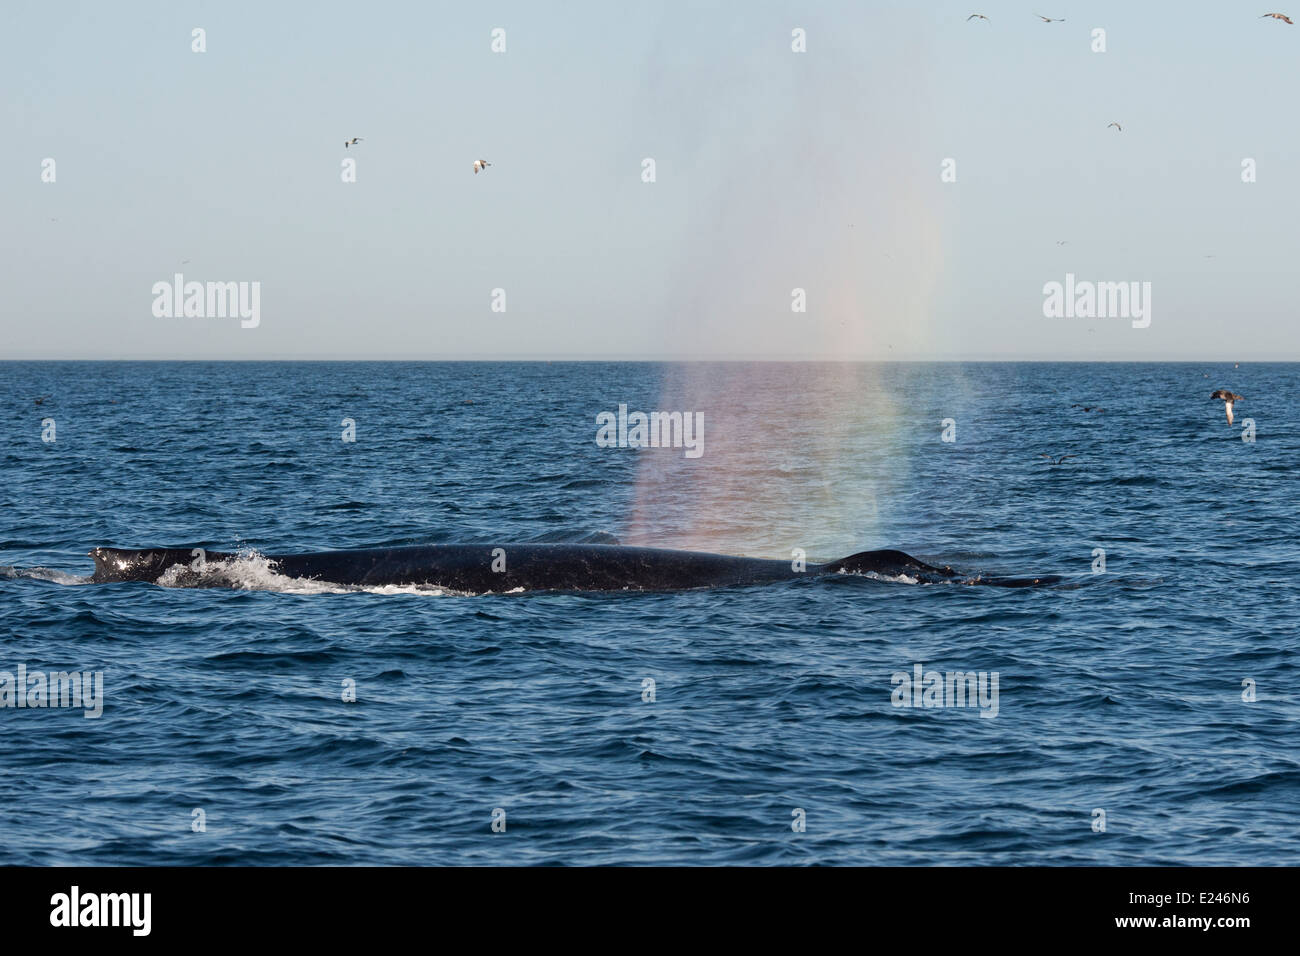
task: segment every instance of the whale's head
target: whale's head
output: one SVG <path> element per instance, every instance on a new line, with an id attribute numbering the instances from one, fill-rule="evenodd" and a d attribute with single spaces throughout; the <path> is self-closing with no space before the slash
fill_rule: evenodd
<path id="1" fill-rule="evenodd" d="M 190 565 L 203 554 L 200 550 L 196 556 L 195 549 L 169 548 L 136 550 L 98 547 L 89 552 L 95 563 L 95 570 L 91 580 L 97 583 L 132 581 L 155 581 L 170 568 L 175 565 Z"/>

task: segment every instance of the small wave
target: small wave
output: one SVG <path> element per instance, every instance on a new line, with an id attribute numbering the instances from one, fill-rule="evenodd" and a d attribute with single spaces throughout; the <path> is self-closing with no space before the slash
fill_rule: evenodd
<path id="1" fill-rule="evenodd" d="M 1109 485 L 1120 486 L 1153 487 L 1168 485 L 1167 481 L 1161 477 L 1148 475 L 1132 475 L 1109 479 L 1108 480 Z"/>
<path id="2" fill-rule="evenodd" d="M 41 580 L 48 581 L 62 585 L 78 585 L 90 583 L 92 579 L 88 576 L 80 576 L 57 570 L 43 567 L 36 567 L 25 569 L 12 566 L 0 566 L 0 578 Z"/>
<path id="3" fill-rule="evenodd" d="M 1280 789 L 1294 792 L 1300 783 L 1300 770 L 1282 770 L 1269 772 L 1252 777 L 1227 783 L 1206 791 L 1206 795 L 1222 797 L 1250 795 Z"/>

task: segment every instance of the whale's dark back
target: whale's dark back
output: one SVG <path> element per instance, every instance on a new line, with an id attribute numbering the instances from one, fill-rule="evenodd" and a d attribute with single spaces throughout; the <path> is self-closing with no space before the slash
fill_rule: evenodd
<path id="1" fill-rule="evenodd" d="M 669 590 L 752 584 L 834 572 L 922 573 L 948 576 L 951 572 L 929 566 L 900 551 L 865 552 L 823 565 L 809 564 L 801 571 L 790 561 L 749 558 L 690 551 L 605 545 L 548 544 L 462 545 L 438 545 L 346 550 L 266 556 L 279 574 L 343 585 L 370 586 L 419 584 L 472 593 L 546 589 L 561 590 Z M 91 552 L 96 564 L 94 582 L 157 581 L 166 573 L 178 584 L 215 582 L 212 570 L 237 556 L 190 548 L 128 549 L 98 548 Z"/>
<path id="2" fill-rule="evenodd" d="M 934 567 L 898 550 L 866 551 L 824 564 L 797 566 L 794 562 L 676 550 L 589 544 L 541 544 L 465 545 L 432 545 L 267 555 L 275 571 L 284 576 L 350 586 L 421 585 L 474 594 L 523 590 L 603 591 L 618 590 L 662 591 L 754 584 L 836 573 L 871 574 L 893 577 L 907 575 L 927 582 L 959 577 L 951 568 Z M 128 549 L 98 548 L 91 552 L 96 564 L 93 582 L 158 581 L 166 574 L 169 582 L 181 585 L 219 585 L 231 582 L 224 569 L 237 555 L 190 548 Z M 968 582 L 1014 587 L 1053 583 L 1057 578 L 1009 579 L 974 578 Z"/>

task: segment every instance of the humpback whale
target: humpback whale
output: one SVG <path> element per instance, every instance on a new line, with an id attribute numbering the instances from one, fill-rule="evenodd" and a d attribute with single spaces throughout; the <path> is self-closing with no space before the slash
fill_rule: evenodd
<path id="1" fill-rule="evenodd" d="M 574 591 L 665 591 L 756 584 L 841 573 L 907 576 L 929 583 L 948 580 L 1013 587 L 1053 583 L 1059 578 L 964 578 L 949 567 L 934 567 L 898 550 L 864 551 L 823 565 L 687 551 L 617 545 L 548 543 L 544 544 L 443 544 L 264 555 L 275 571 L 283 576 L 345 586 L 422 585 L 476 594 L 539 590 Z M 240 555 L 189 548 L 123 549 L 100 547 L 89 552 L 96 563 L 92 583 L 160 581 L 181 586 L 222 586 L 232 582 L 220 572 L 226 562 L 237 560 Z"/>

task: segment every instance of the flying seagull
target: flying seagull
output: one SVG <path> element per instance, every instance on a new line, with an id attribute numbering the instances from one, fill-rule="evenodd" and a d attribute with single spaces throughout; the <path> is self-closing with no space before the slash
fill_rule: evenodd
<path id="1" fill-rule="evenodd" d="M 353 137 L 351 140 L 345 141 L 345 149 L 360 142 L 363 141 L 362 138 L 357 137 Z"/>
<path id="2" fill-rule="evenodd" d="M 1057 22 L 1065 22 L 1064 18 L 1058 18 L 1054 19 L 1040 15 L 1036 15 L 1040 19 L 1046 23 Z"/>
<path id="3" fill-rule="evenodd" d="M 1113 122 L 1108 124 L 1107 128 L 1114 126 L 1118 131 L 1122 131 L 1122 127 L 1118 122 Z"/>
<path id="4" fill-rule="evenodd" d="M 1038 457 L 1042 457 L 1048 459 L 1053 466 L 1061 464 L 1064 461 L 1068 459 L 1078 457 L 1075 455 L 1063 455 L 1058 458 L 1054 458 L 1050 455 L 1041 452 Z"/>
<path id="5" fill-rule="evenodd" d="M 968 22 L 972 19 L 977 18 L 989 22 L 990 18 L 984 15 L 980 14 L 973 14 L 967 17 Z"/>
<path id="6" fill-rule="evenodd" d="M 1273 18 L 1289 24 L 1293 24 L 1293 22 L 1289 16 L 1279 13 L 1267 13 L 1259 18 Z"/>
<path id="7" fill-rule="evenodd" d="M 476 159 L 473 164 L 474 173 L 477 174 L 492 164 L 483 159 Z"/>
<path id="8" fill-rule="evenodd" d="M 1225 402 L 1225 411 L 1228 424 L 1232 426 L 1234 419 L 1233 410 L 1234 402 L 1245 399 L 1241 395 L 1232 393 L 1230 390 L 1222 389 L 1218 389 L 1210 396 L 1212 400 L 1221 400 Z"/>

